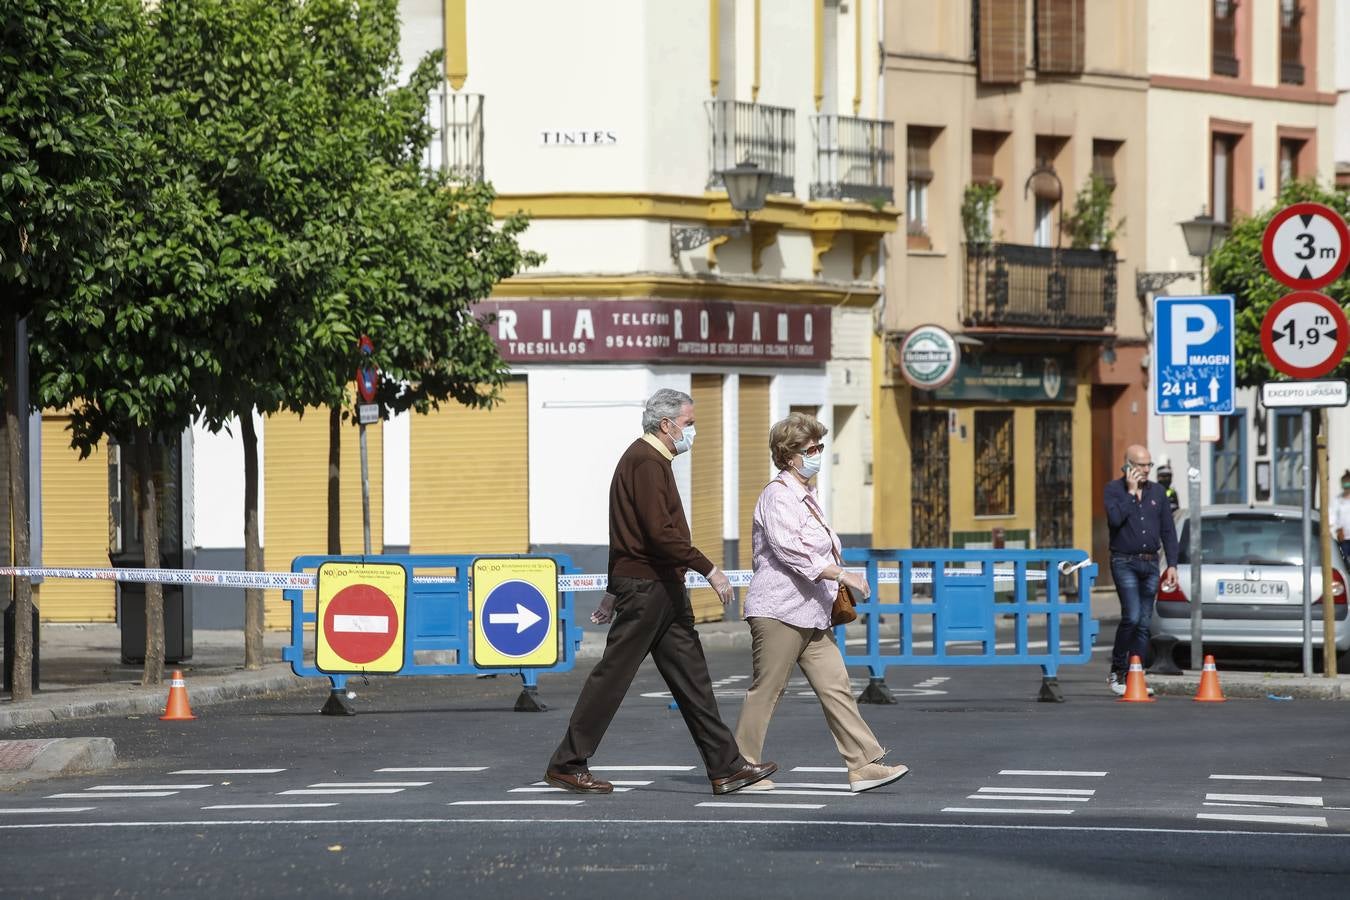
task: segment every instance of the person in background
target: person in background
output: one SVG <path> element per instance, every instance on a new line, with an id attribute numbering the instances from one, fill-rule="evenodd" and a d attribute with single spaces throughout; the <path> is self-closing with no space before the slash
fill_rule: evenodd
<path id="1" fill-rule="evenodd" d="M 831 627 L 831 610 L 841 581 L 865 599 L 871 593 L 865 577 L 842 569 L 839 540 L 827 524 L 813 484 L 826 455 L 823 440 L 827 430 L 815 417 L 796 411 L 770 428 L 769 449 L 779 473 L 763 490 L 753 512 L 751 539 L 753 577 L 745 598 L 745 612 L 752 636 L 753 678 L 737 725 L 736 738 L 742 752 L 752 763 L 760 759 L 769 722 L 783 694 L 794 665 L 800 668 L 817 696 L 837 748 L 846 765 L 850 790 L 855 793 L 887 785 L 908 774 L 908 766 L 882 763 L 885 752 L 861 716 L 852 693 L 848 673 Z M 751 790 L 772 789 L 772 782 L 760 781 Z"/>
<path id="2" fill-rule="evenodd" d="M 1334 538 L 1339 542 L 1341 550 L 1348 564 L 1350 564 L 1350 469 L 1346 469 L 1340 477 L 1341 494 L 1334 498 L 1330 512 L 1330 525 Z"/>
<path id="3" fill-rule="evenodd" d="M 1176 563 L 1179 546 L 1174 521 L 1161 485 L 1147 479 L 1153 463 L 1148 448 L 1133 444 L 1126 449 L 1121 478 L 1108 482 L 1103 493 L 1110 537 L 1110 567 L 1121 607 L 1121 616 L 1114 642 L 1108 684 L 1110 691 L 1123 696 L 1130 656 L 1135 655 L 1147 661 L 1152 614 L 1159 587 L 1159 553 L 1165 554 L 1167 567 L 1162 578 L 1163 584 L 1174 585 L 1177 579 Z"/>
<path id="4" fill-rule="evenodd" d="M 774 763 L 750 763 L 743 757 L 729 728 L 721 719 L 685 583 L 686 570 L 693 569 L 703 576 L 725 605 L 733 596 L 728 577 L 692 544 L 690 531 L 671 467 L 675 456 L 691 450 L 696 431 L 693 399 L 683 392 L 662 388 L 649 397 L 642 415 L 643 434 L 628 447 L 616 466 L 610 487 L 608 591 L 591 619 L 598 624 L 612 622 L 603 654 L 584 683 L 564 736 L 548 764 L 544 779 L 549 785 L 576 793 L 609 794 L 614 785 L 593 776 L 588 766 L 644 659 L 650 654 L 672 694 L 702 757 L 714 794 L 727 794 L 745 787 L 777 771 Z"/>
<path id="5" fill-rule="evenodd" d="M 1158 484 L 1163 487 L 1171 512 L 1176 513 L 1179 508 L 1179 492 L 1172 486 L 1173 472 L 1167 456 L 1163 455 L 1160 459 L 1155 473 Z"/>

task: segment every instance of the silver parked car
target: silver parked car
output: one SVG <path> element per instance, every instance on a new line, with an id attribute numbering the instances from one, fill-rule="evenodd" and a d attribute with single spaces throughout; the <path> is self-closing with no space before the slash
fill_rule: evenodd
<path id="1" fill-rule="evenodd" d="M 1218 504 L 1202 510 L 1201 541 L 1201 587 L 1204 646 L 1296 649 L 1302 647 L 1302 509 L 1288 506 L 1256 507 Z M 1159 589 L 1152 628 L 1156 650 L 1176 641 L 1178 650 L 1190 646 L 1190 597 L 1189 522 L 1184 512 L 1177 514 L 1180 545 L 1177 586 L 1171 590 Z M 1350 567 L 1333 541 L 1331 600 L 1335 607 L 1335 641 L 1338 671 L 1350 671 L 1350 624 L 1346 620 Z M 1323 592 L 1318 518 L 1314 510 L 1312 588 L 1313 599 L 1312 638 L 1316 656 L 1320 659 L 1323 640 Z M 1176 659 L 1184 663 L 1189 656 L 1178 652 Z"/>

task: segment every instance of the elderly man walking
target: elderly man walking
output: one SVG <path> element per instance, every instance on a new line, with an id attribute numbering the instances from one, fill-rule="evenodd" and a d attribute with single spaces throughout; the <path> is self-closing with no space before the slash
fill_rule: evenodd
<path id="1" fill-rule="evenodd" d="M 661 388 L 647 401 L 643 414 L 644 434 L 630 445 L 617 464 L 610 487 L 610 549 L 607 594 L 591 620 L 611 623 L 605 651 L 585 682 L 565 734 L 545 772 L 546 783 L 576 793 L 611 793 L 614 785 L 594 777 L 587 767 L 644 659 L 650 653 L 675 700 L 702 757 L 714 794 L 731 793 L 773 774 L 778 767 L 773 763 L 751 764 L 740 753 L 733 735 L 720 716 L 684 581 L 686 570 L 692 569 L 703 575 L 725 604 L 733 597 L 728 579 L 693 543 L 671 467 L 675 455 L 691 450 L 696 430 L 692 397 L 677 391 Z"/>

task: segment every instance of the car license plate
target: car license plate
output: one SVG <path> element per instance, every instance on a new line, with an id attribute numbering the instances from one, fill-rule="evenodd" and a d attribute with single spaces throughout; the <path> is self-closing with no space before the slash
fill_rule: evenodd
<path id="1" fill-rule="evenodd" d="M 1289 584 L 1282 580 L 1230 580 L 1220 579 L 1217 583 L 1217 594 L 1220 601 L 1266 600 L 1287 599 L 1289 594 Z"/>

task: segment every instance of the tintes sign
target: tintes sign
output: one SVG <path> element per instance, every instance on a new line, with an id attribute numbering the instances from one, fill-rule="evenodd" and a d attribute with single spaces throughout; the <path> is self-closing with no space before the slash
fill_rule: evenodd
<path id="1" fill-rule="evenodd" d="M 528 300 L 490 301 L 474 305 L 475 314 L 495 317 L 486 325 L 505 361 L 521 363 L 558 362 L 655 362 L 814 365 L 829 361 L 831 345 L 830 308 L 826 306 L 796 306 L 726 301 L 670 301 L 646 300 L 565 301 Z"/>

